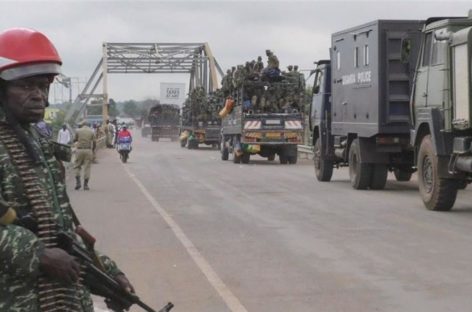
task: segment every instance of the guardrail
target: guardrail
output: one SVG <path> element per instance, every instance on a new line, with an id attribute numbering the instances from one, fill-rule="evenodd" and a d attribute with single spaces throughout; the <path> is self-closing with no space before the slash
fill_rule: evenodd
<path id="1" fill-rule="evenodd" d="M 298 153 L 298 157 L 302 159 L 313 159 L 313 146 L 309 145 L 298 145 L 297 148 Z"/>

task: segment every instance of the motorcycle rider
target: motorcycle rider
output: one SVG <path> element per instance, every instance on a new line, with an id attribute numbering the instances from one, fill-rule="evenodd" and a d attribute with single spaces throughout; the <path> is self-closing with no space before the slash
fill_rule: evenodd
<path id="1" fill-rule="evenodd" d="M 125 125 L 124 123 L 118 133 L 118 143 L 131 143 L 132 141 L 132 137 L 130 132 L 128 131 L 126 123 Z"/>

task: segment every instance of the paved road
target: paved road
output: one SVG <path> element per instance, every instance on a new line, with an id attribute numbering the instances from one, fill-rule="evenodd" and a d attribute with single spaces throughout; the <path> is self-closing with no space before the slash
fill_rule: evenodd
<path id="1" fill-rule="evenodd" d="M 295 165 L 282 165 L 259 158 L 251 159 L 249 166 L 220 161 L 218 152 L 210 149 L 190 150 L 180 148 L 177 143 L 157 142 L 137 138 L 129 163 L 121 165 L 115 150 L 103 150 L 99 155 L 100 164 L 94 166 L 90 192 L 70 190 L 70 196 L 82 220 L 99 239 L 98 247 L 118 261 L 133 281 L 142 298 L 156 308 L 171 300 L 177 305 L 174 311 L 207 312 L 242 311 L 328 311 L 413 311 L 470 311 L 472 306 L 472 272 L 469 268 L 472 257 L 472 193 L 468 189 L 460 193 L 454 210 L 447 213 L 430 212 L 423 208 L 415 182 L 399 183 L 390 176 L 385 191 L 355 191 L 350 187 L 347 170 L 337 170 L 331 183 L 315 182 L 311 162 L 307 160 Z"/>

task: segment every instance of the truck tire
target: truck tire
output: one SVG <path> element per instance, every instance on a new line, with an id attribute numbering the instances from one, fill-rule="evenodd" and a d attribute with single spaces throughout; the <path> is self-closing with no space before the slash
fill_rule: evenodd
<path id="1" fill-rule="evenodd" d="M 315 144 L 314 149 L 314 163 L 315 175 L 318 181 L 327 182 L 331 180 L 333 172 L 333 165 L 332 161 L 325 158 L 322 153 L 321 144 L 321 139 L 318 139 Z"/>
<path id="2" fill-rule="evenodd" d="M 180 145 L 183 149 L 185 147 L 187 143 L 187 139 L 184 139 L 180 141 Z"/>
<path id="3" fill-rule="evenodd" d="M 244 164 L 249 164 L 250 160 L 250 153 L 244 152 L 242 156 L 241 157 L 241 162 Z"/>
<path id="4" fill-rule="evenodd" d="M 372 166 L 369 164 L 361 162 L 360 155 L 360 147 L 358 138 L 353 140 L 353 141 L 349 150 L 349 173 L 351 184 L 354 189 L 367 189 L 370 184 L 371 180 L 372 173 Z"/>
<path id="5" fill-rule="evenodd" d="M 413 172 L 400 169 L 401 168 L 395 168 L 394 171 L 394 175 L 397 181 L 401 182 L 405 182 L 410 181 L 411 177 Z"/>
<path id="6" fill-rule="evenodd" d="M 288 160 L 288 158 L 284 152 L 282 152 L 279 154 L 279 158 L 280 164 L 287 164 Z"/>
<path id="7" fill-rule="evenodd" d="M 373 164 L 371 167 L 372 172 L 370 184 L 370 189 L 376 190 L 380 190 L 385 188 L 386 183 L 388 174 L 388 169 L 386 165 L 382 164 Z"/>
<path id="8" fill-rule="evenodd" d="M 275 159 L 275 154 L 272 154 L 267 157 L 268 161 L 274 161 Z"/>
<path id="9" fill-rule="evenodd" d="M 457 184 L 454 180 L 439 178 L 438 167 L 438 159 L 434 151 L 432 140 L 430 135 L 426 135 L 423 139 L 419 148 L 417 165 L 418 169 L 418 179 L 419 189 L 423 202 L 427 209 L 438 211 L 449 211 L 453 207 L 457 194 Z"/>
<path id="10" fill-rule="evenodd" d="M 295 164 L 297 163 L 298 155 L 296 154 L 294 155 L 288 156 L 288 163 L 291 164 Z"/>

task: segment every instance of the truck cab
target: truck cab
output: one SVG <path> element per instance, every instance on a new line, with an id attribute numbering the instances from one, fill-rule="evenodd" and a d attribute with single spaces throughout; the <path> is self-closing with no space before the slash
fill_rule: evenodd
<path id="1" fill-rule="evenodd" d="M 332 145 L 332 137 L 330 133 L 331 127 L 331 62 L 328 60 L 321 60 L 316 63 L 317 65 L 314 71 L 315 76 L 314 81 L 312 102 L 310 107 L 309 124 L 312 134 L 314 150 L 314 162 L 315 170 L 318 180 L 323 181 L 329 181 L 332 175 L 334 158 Z"/>
<path id="2" fill-rule="evenodd" d="M 416 160 L 420 193 L 425 204 L 429 209 L 438 210 L 450 210 L 455 202 L 457 190 L 463 188 L 472 180 L 472 133 L 471 110 L 471 93 L 472 17 L 469 12 L 469 17 L 456 18 L 431 18 L 426 21 L 423 28 L 421 53 L 416 68 L 416 75 L 411 98 L 412 127 L 410 139 L 417 155 Z"/>

